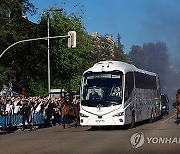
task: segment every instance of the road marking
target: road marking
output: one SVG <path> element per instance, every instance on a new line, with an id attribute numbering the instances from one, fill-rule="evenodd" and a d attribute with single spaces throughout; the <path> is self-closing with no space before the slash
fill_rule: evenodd
<path id="1" fill-rule="evenodd" d="M 173 115 L 163 121 L 162 123 L 165 123 L 177 115 L 175 114 L 173 114 Z"/>

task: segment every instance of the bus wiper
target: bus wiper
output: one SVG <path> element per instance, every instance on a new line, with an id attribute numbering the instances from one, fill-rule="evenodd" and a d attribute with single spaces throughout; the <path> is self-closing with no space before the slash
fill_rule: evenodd
<path id="1" fill-rule="evenodd" d="M 120 103 L 116 102 L 111 102 L 111 104 L 118 105 Z"/>
<path id="2" fill-rule="evenodd" d="M 107 100 L 104 102 L 110 103 L 115 105 L 119 105 L 119 103 L 117 102 L 107 101 Z"/>

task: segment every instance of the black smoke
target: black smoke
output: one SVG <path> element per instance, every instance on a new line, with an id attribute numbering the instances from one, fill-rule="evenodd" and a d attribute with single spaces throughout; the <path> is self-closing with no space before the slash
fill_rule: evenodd
<path id="1" fill-rule="evenodd" d="M 169 48 L 169 50 L 171 62 L 174 66 L 177 71 L 180 72 L 180 22 L 180 11 L 179 7 L 180 5 L 180 1 L 178 0 L 147 0 L 147 4 L 143 6 L 145 11 L 144 14 L 142 21 L 141 19 L 142 28 L 142 32 L 141 33 L 145 36 L 149 37 L 151 41 L 161 41 L 166 43 Z"/>

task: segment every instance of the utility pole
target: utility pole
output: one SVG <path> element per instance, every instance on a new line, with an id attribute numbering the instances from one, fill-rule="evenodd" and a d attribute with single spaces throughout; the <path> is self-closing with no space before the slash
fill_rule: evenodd
<path id="1" fill-rule="evenodd" d="M 46 37 L 48 37 L 47 42 L 47 48 L 48 52 L 47 50 L 48 58 L 48 93 L 50 97 L 50 93 L 51 87 L 50 88 L 51 83 L 50 78 L 50 38 L 49 40 L 50 34 L 50 27 L 49 29 L 50 25 L 50 12 L 55 11 L 59 12 L 57 11 L 61 12 L 64 10 L 62 9 L 51 9 L 47 10 L 47 32 L 48 36 Z"/>
<path id="2" fill-rule="evenodd" d="M 48 53 L 47 51 L 48 55 L 48 93 L 50 96 L 50 57 L 49 44 L 50 43 L 49 36 L 49 10 L 47 13 L 47 30 L 48 36 L 47 43 L 47 47 Z"/>

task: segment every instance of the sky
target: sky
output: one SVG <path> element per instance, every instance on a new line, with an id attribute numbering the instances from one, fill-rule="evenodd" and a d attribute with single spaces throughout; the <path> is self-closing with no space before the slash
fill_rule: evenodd
<path id="1" fill-rule="evenodd" d="M 33 16 L 28 16 L 29 20 L 36 22 L 38 21 L 43 10 L 50 7 L 60 8 L 64 8 L 67 12 L 67 13 L 78 12 L 83 16 L 83 23 L 88 33 L 98 32 L 101 35 L 109 34 L 113 36 L 114 40 L 116 40 L 117 34 L 120 33 L 121 37 L 121 41 L 124 46 L 125 52 L 129 52 L 132 45 L 138 45 L 142 46 L 144 43 L 153 42 L 155 43 L 159 41 L 166 43 L 169 49 L 169 53 L 171 61 L 176 67 L 180 67 L 180 60 L 179 62 L 180 54 L 180 0 L 28 0 L 33 3 L 37 9 L 37 14 Z"/>

